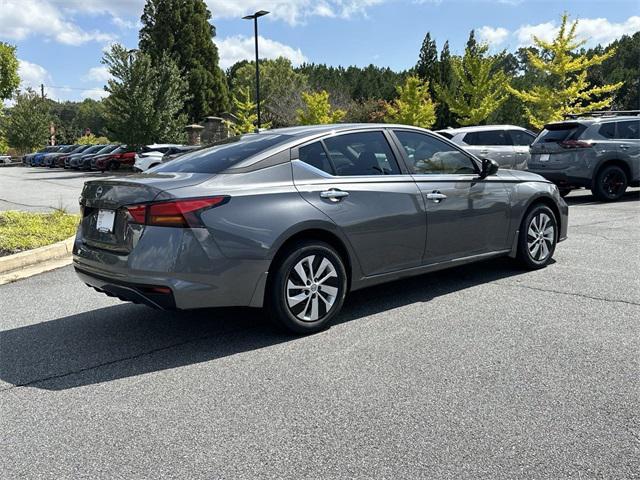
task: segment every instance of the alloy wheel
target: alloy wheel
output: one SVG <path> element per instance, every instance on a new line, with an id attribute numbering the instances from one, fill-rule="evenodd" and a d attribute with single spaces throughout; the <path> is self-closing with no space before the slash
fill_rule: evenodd
<path id="1" fill-rule="evenodd" d="M 338 296 L 340 283 L 335 265 L 326 257 L 317 254 L 307 256 L 298 261 L 290 272 L 286 282 L 286 296 L 287 304 L 292 314 L 300 320 L 307 322 L 315 322 L 327 315 L 335 303 Z"/>
<path id="2" fill-rule="evenodd" d="M 529 225 L 527 233 L 527 246 L 531 258 L 538 262 L 545 261 L 550 254 L 555 240 L 555 228 L 551 219 L 547 213 L 542 212 L 533 217 Z"/>
<path id="3" fill-rule="evenodd" d="M 626 186 L 625 178 L 621 172 L 617 170 L 611 170 L 604 175 L 602 179 L 602 183 L 603 189 L 606 195 L 611 198 L 615 198 L 622 194 Z"/>

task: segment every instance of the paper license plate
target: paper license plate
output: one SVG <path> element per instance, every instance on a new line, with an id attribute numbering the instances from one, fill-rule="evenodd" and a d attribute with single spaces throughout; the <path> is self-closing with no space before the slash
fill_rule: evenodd
<path id="1" fill-rule="evenodd" d="M 539 160 L 540 162 L 544 162 L 549 161 L 549 154 L 541 154 Z"/>
<path id="2" fill-rule="evenodd" d="M 114 223 L 115 219 L 115 210 L 104 210 L 100 209 L 98 213 L 96 225 L 96 229 L 101 232 L 113 232 Z"/>

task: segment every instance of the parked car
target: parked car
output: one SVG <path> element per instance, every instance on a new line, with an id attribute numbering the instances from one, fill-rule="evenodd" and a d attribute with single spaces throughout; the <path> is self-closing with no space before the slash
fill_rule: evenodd
<path id="1" fill-rule="evenodd" d="M 153 144 L 142 147 L 136 156 L 134 167 L 134 171 L 140 172 L 145 171 L 162 163 L 162 157 L 168 150 L 174 147 L 181 147 L 181 145 L 175 144 Z"/>
<path id="2" fill-rule="evenodd" d="M 82 153 L 70 155 L 68 161 L 68 167 L 72 169 L 79 169 L 82 161 L 87 155 L 91 155 L 96 153 L 106 146 L 105 144 L 101 144 L 97 145 L 93 145 L 89 148 L 83 151 Z"/>
<path id="3" fill-rule="evenodd" d="M 31 157 L 30 162 L 30 166 L 41 166 L 43 159 L 46 154 L 56 152 L 60 150 L 64 145 L 57 145 L 55 146 L 49 146 L 45 148 Z"/>
<path id="4" fill-rule="evenodd" d="M 66 165 L 68 158 L 72 155 L 82 153 L 92 146 L 90 145 L 80 145 L 70 152 L 61 155 L 56 158 L 56 166 L 62 168 L 62 167 L 67 168 Z"/>
<path id="5" fill-rule="evenodd" d="M 562 195 L 566 195 L 573 189 L 582 187 L 589 188 L 597 199 L 604 201 L 614 201 L 620 199 L 629 186 L 640 186 L 640 116 L 601 116 L 597 117 L 586 117 L 547 124 L 531 146 L 531 159 L 528 169 L 543 176 L 560 187 Z"/>
<path id="6" fill-rule="evenodd" d="M 110 144 L 103 146 L 103 148 L 94 153 L 83 155 L 78 163 L 79 169 L 84 170 L 91 170 L 95 164 L 95 159 L 103 155 L 108 154 L 120 146 L 117 144 Z"/>
<path id="7" fill-rule="evenodd" d="M 7 164 L 11 163 L 11 156 L 9 155 L 0 155 L 0 164 Z"/>
<path id="8" fill-rule="evenodd" d="M 162 157 L 161 163 L 165 163 L 173 160 L 189 152 L 203 148 L 202 146 L 196 145 L 186 145 L 184 146 L 172 147 L 168 149 Z"/>
<path id="9" fill-rule="evenodd" d="M 31 166 L 33 161 L 33 159 L 36 155 L 40 153 L 43 153 L 48 149 L 52 147 L 45 147 L 38 150 L 38 151 L 27 154 L 22 157 L 22 161 L 25 166 Z"/>
<path id="10" fill-rule="evenodd" d="M 74 150 L 79 146 L 77 145 L 66 145 L 62 147 L 57 151 L 45 154 L 42 161 L 42 166 L 51 168 L 51 167 L 56 165 L 57 158 Z"/>
<path id="11" fill-rule="evenodd" d="M 529 147 L 537 137 L 534 133 L 521 127 L 510 125 L 489 125 L 485 126 L 474 126 L 441 130 L 436 132 L 444 136 L 479 158 L 488 158 L 497 162 L 501 168 L 521 170 L 526 169 L 530 156 Z"/>
<path id="12" fill-rule="evenodd" d="M 80 200 L 83 214 L 73 249 L 75 270 L 84 283 L 109 295 L 155 307 L 185 309 L 226 306 L 266 306 L 272 317 L 293 332 L 308 333 L 326 327 L 340 310 L 347 292 L 371 285 L 480 260 L 504 256 L 516 257 L 526 268 L 542 268 L 551 261 L 557 242 L 566 239 L 568 208 L 554 184 L 527 171 L 502 171 L 493 160 L 480 160 L 458 146 L 427 130 L 401 125 L 338 124 L 288 128 L 231 138 L 211 147 L 190 152 L 147 173 L 126 178 L 86 181 Z"/>
<path id="13" fill-rule="evenodd" d="M 94 168 L 101 171 L 110 170 L 117 170 L 125 166 L 133 167 L 135 160 L 136 152 L 134 148 L 123 145 L 108 154 L 96 158 Z"/>

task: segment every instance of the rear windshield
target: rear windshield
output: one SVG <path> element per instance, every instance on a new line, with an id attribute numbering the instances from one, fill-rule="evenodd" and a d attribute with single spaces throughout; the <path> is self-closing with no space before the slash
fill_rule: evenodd
<path id="1" fill-rule="evenodd" d="M 577 124 L 568 124 L 566 125 L 554 125 L 553 127 L 547 126 L 540 134 L 534 143 L 559 143 L 568 140 L 577 140 L 586 129 L 586 126 Z"/>
<path id="2" fill-rule="evenodd" d="M 292 138 L 290 135 L 265 133 L 256 134 L 248 134 L 227 139 L 220 142 L 210 147 L 185 154 L 170 162 L 152 169 L 153 172 L 178 172 L 215 174 L 232 167 L 238 163 L 274 146 L 283 143 Z"/>

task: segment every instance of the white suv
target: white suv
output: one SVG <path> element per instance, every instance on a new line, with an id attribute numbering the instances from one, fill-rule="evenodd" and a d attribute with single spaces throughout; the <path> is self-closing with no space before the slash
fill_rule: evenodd
<path id="1" fill-rule="evenodd" d="M 133 169 L 139 172 L 145 171 L 162 163 L 163 156 L 170 148 L 182 146 L 178 144 L 151 144 L 142 148 L 140 152 L 136 154 L 136 158 Z"/>

